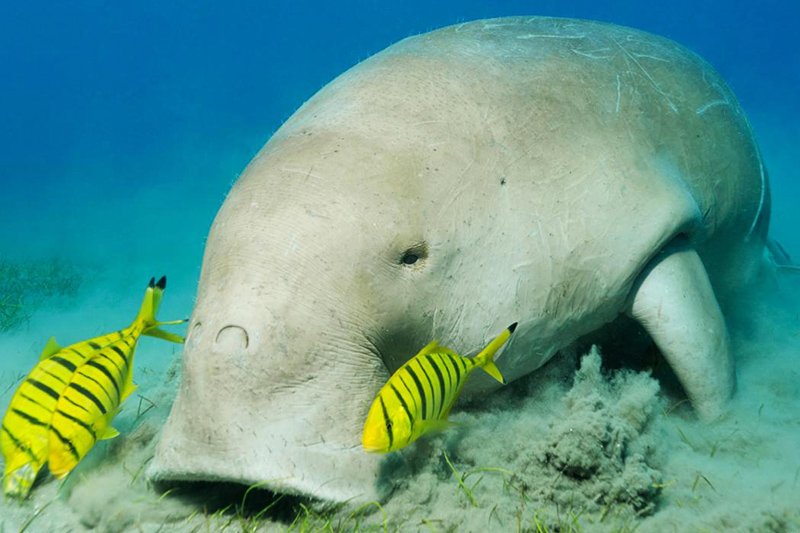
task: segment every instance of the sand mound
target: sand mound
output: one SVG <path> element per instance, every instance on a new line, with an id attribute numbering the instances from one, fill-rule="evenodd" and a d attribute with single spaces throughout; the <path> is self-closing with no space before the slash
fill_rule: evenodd
<path id="1" fill-rule="evenodd" d="M 457 426 L 385 457 L 381 480 L 386 498 L 361 508 L 322 508 L 283 499 L 278 506 L 268 508 L 276 499 L 245 491 L 228 497 L 220 486 L 183 487 L 166 495 L 142 476 L 176 390 L 179 355 L 173 354 L 173 368 L 137 367 L 139 389 L 114 422 L 123 436 L 99 444 L 63 485 L 46 477 L 25 503 L 0 499 L 0 531 L 144 531 L 285 530 L 297 515 L 294 530 L 384 530 L 474 531 L 478 530 L 587 531 L 800 531 L 800 464 L 796 453 L 800 394 L 797 365 L 800 345 L 800 290 L 783 289 L 778 300 L 760 296 L 747 303 L 746 309 L 755 319 L 748 327 L 738 324 L 731 329 L 740 383 L 727 415 L 711 423 L 698 421 L 688 404 L 673 397 L 646 372 L 602 369 L 600 353 L 594 348 L 586 357 L 563 353 L 535 373 L 470 406 L 460 406 L 451 418 Z M 0 382 L 0 401 L 6 401 L 11 388 Z M 663 410 L 666 399 L 679 405 Z"/>
<path id="2" fill-rule="evenodd" d="M 536 459 L 526 469 L 534 478 L 555 477 L 553 485 L 543 487 L 539 494 L 545 499 L 564 506 L 595 510 L 598 506 L 629 505 L 639 512 L 653 510 L 662 474 L 652 467 L 654 442 L 646 432 L 653 413 L 659 404 L 657 399 L 658 383 L 643 373 L 615 372 L 608 381 L 601 375 L 599 354 L 594 350 L 584 357 L 573 386 L 566 398 L 566 417 L 551 424 L 548 436 L 539 448 Z"/>
<path id="3" fill-rule="evenodd" d="M 453 421 L 462 424 L 461 430 L 429 439 L 387 461 L 382 477 L 393 494 L 384 507 L 391 524 L 402 528 L 427 523 L 471 527 L 478 523 L 506 528 L 539 524 L 555 529 L 587 512 L 622 517 L 649 513 L 656 507 L 662 475 L 658 468 L 651 422 L 660 405 L 658 383 L 644 373 L 619 371 L 606 375 L 601 371 L 601 357 L 596 348 L 582 359 L 570 391 L 564 396 L 563 380 L 553 379 L 568 372 L 573 360 L 566 357 L 511 390 L 493 397 L 486 410 L 454 416 Z"/>

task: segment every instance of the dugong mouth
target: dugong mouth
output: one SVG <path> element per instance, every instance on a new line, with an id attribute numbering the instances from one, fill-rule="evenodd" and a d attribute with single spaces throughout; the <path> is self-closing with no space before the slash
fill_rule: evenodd
<path id="1" fill-rule="evenodd" d="M 259 336 L 247 332 L 256 330 L 226 322 L 221 327 L 193 329 L 186 345 L 182 381 L 174 404 L 157 443 L 154 457 L 147 470 L 148 478 L 160 484 L 195 482 L 233 483 L 262 488 L 278 493 L 308 497 L 333 502 L 368 502 L 378 498 L 377 482 L 380 457 L 365 452 L 359 443 L 361 425 L 360 400 L 369 395 L 363 378 L 352 378 L 355 384 L 348 386 L 343 376 L 324 376 L 289 384 L 283 379 L 274 378 L 276 385 L 263 378 L 281 371 L 257 366 L 265 359 L 269 365 L 282 359 L 248 352 L 260 344 Z M 335 386 L 320 387 L 320 383 L 331 383 Z M 203 341 L 204 337 L 212 339 L 211 345 Z"/>
<path id="2" fill-rule="evenodd" d="M 233 483 L 248 487 L 252 486 L 278 493 L 336 502 L 364 502 L 373 501 L 379 497 L 377 486 L 377 458 L 360 450 L 351 452 L 333 451 L 320 453 L 301 450 L 281 456 L 270 455 L 268 464 L 256 457 L 243 460 L 232 459 L 226 454 L 212 453 L 197 446 L 191 446 L 191 454 L 184 447 L 162 438 L 156 457 L 149 467 L 148 475 L 152 481 L 168 485 L 193 482 Z"/>
<path id="3" fill-rule="evenodd" d="M 221 447 L 198 441 L 175 429 L 180 423 L 170 422 L 158 442 L 155 456 L 148 469 L 149 478 L 157 483 L 196 482 L 236 483 L 246 486 L 256 486 L 278 493 L 308 497 L 336 502 L 350 501 L 359 502 L 373 501 L 378 497 L 377 486 L 378 463 L 380 458 L 359 448 L 341 449 L 322 443 L 314 446 L 291 445 L 286 439 L 279 438 L 270 441 L 255 435 L 253 439 L 242 436 L 235 449 Z"/>

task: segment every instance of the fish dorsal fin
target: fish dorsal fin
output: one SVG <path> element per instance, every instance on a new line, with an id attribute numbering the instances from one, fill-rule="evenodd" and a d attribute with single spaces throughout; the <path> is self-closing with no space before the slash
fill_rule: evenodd
<path id="1" fill-rule="evenodd" d="M 420 352 L 414 357 L 418 357 L 426 355 L 433 352 L 435 350 L 439 347 L 438 342 L 437 340 L 433 340 L 428 344 L 420 350 Z"/>
<path id="2" fill-rule="evenodd" d="M 462 358 L 462 356 L 460 355 L 452 349 L 447 347 L 441 346 L 440 345 L 436 351 L 437 353 L 448 354 L 453 356 L 457 358 Z"/>
<path id="3" fill-rule="evenodd" d="M 57 342 L 54 336 L 49 339 L 44 348 L 40 356 L 39 360 L 42 361 L 50 357 L 62 349 L 60 345 Z"/>

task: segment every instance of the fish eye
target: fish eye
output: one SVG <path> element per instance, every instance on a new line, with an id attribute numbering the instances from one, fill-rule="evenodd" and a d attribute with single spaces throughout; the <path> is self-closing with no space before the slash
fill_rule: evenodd
<path id="1" fill-rule="evenodd" d="M 428 257 L 428 248 L 426 242 L 420 242 L 410 247 L 403 252 L 400 258 L 399 264 L 406 266 L 416 265 Z"/>

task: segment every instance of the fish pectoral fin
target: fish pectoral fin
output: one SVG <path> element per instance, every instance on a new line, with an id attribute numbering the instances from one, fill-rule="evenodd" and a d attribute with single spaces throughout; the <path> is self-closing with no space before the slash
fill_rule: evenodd
<path id="1" fill-rule="evenodd" d="M 430 422 L 428 426 L 428 431 L 431 433 L 436 433 L 444 431 L 451 428 L 458 427 L 459 424 L 450 421 L 446 419 L 443 419 Z"/>
<path id="2" fill-rule="evenodd" d="M 113 427 L 109 425 L 100 437 L 100 440 L 107 440 L 119 436 L 120 432 Z"/>
<path id="3" fill-rule="evenodd" d="M 57 342 L 54 336 L 49 339 L 44 348 L 39 358 L 40 361 L 47 359 L 62 349 L 60 345 Z"/>
<path id="4" fill-rule="evenodd" d="M 143 335 L 162 339 L 167 341 L 176 343 L 181 344 L 184 342 L 184 338 L 179 335 L 167 332 L 158 328 L 154 328 L 144 332 Z"/>

